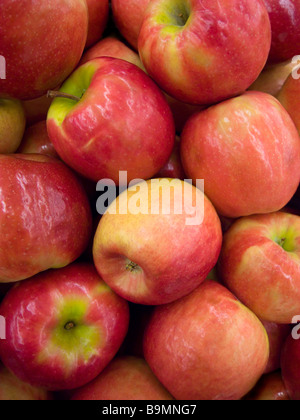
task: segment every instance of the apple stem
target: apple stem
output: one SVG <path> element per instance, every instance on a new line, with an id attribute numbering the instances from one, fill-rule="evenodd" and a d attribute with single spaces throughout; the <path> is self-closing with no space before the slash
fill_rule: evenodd
<path id="1" fill-rule="evenodd" d="M 72 95 L 59 91 L 55 91 L 49 90 L 47 93 L 47 97 L 52 98 L 60 98 L 69 99 L 78 102 L 80 101 L 80 98 L 76 96 Z"/>

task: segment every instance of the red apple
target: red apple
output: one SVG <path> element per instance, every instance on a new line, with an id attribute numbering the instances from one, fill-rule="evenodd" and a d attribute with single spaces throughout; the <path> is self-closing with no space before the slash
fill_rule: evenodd
<path id="1" fill-rule="evenodd" d="M 15 1 L 7 0 L 1 0 L 0 13 L 1 42 L 0 49 L 0 55 L 5 58 L 6 66 L 6 79 L 1 81 L 0 88 L 0 96 L 8 96 L 25 100 L 41 97 L 49 89 L 53 89 L 66 79 L 68 75 L 72 72 L 80 60 L 87 39 L 88 17 L 87 5 L 85 0 L 53 0 L 49 1 L 41 0 L 19 0 Z"/>
<path id="2" fill-rule="evenodd" d="M 222 236 L 220 221 L 213 206 L 200 189 L 195 188 L 190 184 L 177 179 L 157 179 L 137 184 L 122 193 L 111 205 L 100 221 L 94 240 L 94 262 L 99 273 L 104 280 L 113 290 L 124 298 L 135 303 L 149 305 L 158 305 L 171 302 L 189 293 L 205 280 L 209 272 L 216 264 L 220 251 Z"/>
<path id="3" fill-rule="evenodd" d="M 269 340 L 270 348 L 270 355 L 268 363 L 264 373 L 267 374 L 279 370 L 281 366 L 281 361 L 280 363 L 282 347 L 287 337 L 291 332 L 291 325 L 272 323 L 274 322 L 261 321 L 265 328 L 267 332 Z"/>
<path id="4" fill-rule="evenodd" d="M 10 372 L 4 366 L 0 364 L 0 401 L 36 401 L 51 400 L 52 398 L 49 392 L 41 388 L 33 387 L 28 384 L 23 382 Z"/>
<path id="5" fill-rule="evenodd" d="M 272 30 L 272 43 L 269 58 L 269 62 L 282 62 L 291 58 L 300 52 L 299 48 L 300 42 L 300 0 L 264 0 L 268 11 Z"/>
<path id="6" fill-rule="evenodd" d="M 172 154 L 171 155 L 168 162 L 166 164 L 155 176 L 155 177 L 160 178 L 177 178 L 183 180 L 187 177 L 186 176 L 183 169 L 181 161 L 180 152 L 180 139 L 177 135 L 176 139 Z"/>
<path id="7" fill-rule="evenodd" d="M 111 2 L 112 10 L 114 21 L 116 25 L 120 32 L 123 36 L 129 43 L 133 47 L 137 50 L 138 48 L 138 38 L 139 34 L 143 21 L 144 15 L 150 0 L 112 0 Z"/>
<path id="8" fill-rule="evenodd" d="M 141 70 L 136 66 L 123 60 L 107 57 L 102 57 L 88 62 L 78 68 L 64 84 L 60 91 L 65 93 L 75 95 L 82 99 L 78 101 L 62 98 L 56 98 L 49 109 L 47 124 L 49 136 L 61 158 L 70 166 L 84 176 L 96 182 L 104 178 L 109 178 L 118 184 L 120 171 L 127 171 L 128 181 L 138 178 L 145 179 L 153 177 L 165 164 L 171 155 L 175 139 L 175 131 L 173 117 L 166 101 L 159 89 L 151 79 Z"/>
<path id="9" fill-rule="evenodd" d="M 191 294 L 168 305 L 164 305 L 156 308 L 145 332 L 144 347 L 145 358 L 154 373 L 160 381 L 177 400 L 238 400 L 248 393 L 254 386 L 263 373 L 269 357 L 269 347 L 267 334 L 263 326 L 254 314 L 244 306 L 223 286 L 209 279 Z"/>
<path id="10" fill-rule="evenodd" d="M 87 39 L 85 47 L 87 48 L 96 43 L 102 36 L 107 24 L 109 15 L 109 0 L 86 0 L 87 5 L 88 9 L 89 20 L 88 29 Z"/>
<path id="11" fill-rule="evenodd" d="M 267 375 L 263 375 L 252 391 L 243 399 L 246 400 L 250 400 L 271 401 L 283 401 L 290 400 L 286 389 L 282 379 L 281 372 L 277 371 Z"/>
<path id="12" fill-rule="evenodd" d="M 283 381 L 288 393 L 289 397 L 293 400 L 300 400 L 300 342 L 299 337 L 294 337 L 291 333 L 288 337 L 284 345 L 282 350 L 281 363 L 282 375 Z"/>
<path id="13" fill-rule="evenodd" d="M 142 61 L 148 73 L 170 96 L 187 103 L 201 105 L 209 105 L 239 94 L 246 90 L 257 78 L 264 67 L 270 50 L 271 36 L 270 23 L 267 10 L 262 0 L 228 0 L 220 2 L 216 0 L 177 0 L 173 2 L 169 0 L 152 0 L 147 9 L 139 36 L 138 47 Z"/>
<path id="14" fill-rule="evenodd" d="M 296 65 L 290 60 L 284 62 L 271 65 L 267 65 L 256 80 L 250 87 L 248 90 L 259 91 L 267 93 L 272 95 L 276 97 L 279 93 L 287 79 L 293 70 Z"/>
<path id="15" fill-rule="evenodd" d="M 225 235 L 222 252 L 219 262 L 220 273 L 225 284 L 234 294 L 262 320 L 282 324 L 290 324 L 294 316 L 300 313 L 300 217 L 282 212 L 263 215 L 258 215 L 242 218 L 235 222 Z"/>
<path id="16" fill-rule="evenodd" d="M 300 69 L 299 71 L 299 78 L 297 78 L 295 74 L 291 74 L 282 88 L 278 95 L 278 99 L 287 111 L 291 117 L 297 128 L 300 135 L 300 108 L 299 104 L 300 90 Z"/>
<path id="17" fill-rule="evenodd" d="M 0 282 L 7 283 L 25 279 L 47 269 L 63 267 L 76 260 L 86 248 L 91 232 L 91 211 L 87 197 L 80 183 L 73 173 L 62 163 L 56 159 L 47 156 L 37 155 L 15 154 L 17 155 L 0 155 L 0 192 Z"/>
<path id="18" fill-rule="evenodd" d="M 18 150 L 18 153 L 33 154 L 41 154 L 50 156 L 58 158 L 58 156 L 50 139 L 48 135 L 47 128 L 46 120 L 44 120 L 32 125 L 28 127 L 25 132 L 22 142 Z"/>
<path id="19" fill-rule="evenodd" d="M 0 313 L 6 320 L 6 340 L 0 341 L 0 353 L 3 363 L 20 379 L 33 385 L 51 390 L 70 390 L 83 386 L 98 376 L 116 354 L 127 332 L 129 318 L 128 303 L 114 294 L 98 275 L 93 265 L 76 263 L 59 270 L 51 270 L 19 283 L 9 291 L 0 306 Z"/>
<path id="20" fill-rule="evenodd" d="M 130 356 L 115 358 L 95 380 L 74 393 L 72 400 L 113 400 L 118 401 L 125 400 L 129 401 L 140 400 L 150 401 L 151 400 L 172 400 L 172 397 L 156 378 L 147 364 L 143 359 Z"/>
<path id="21" fill-rule="evenodd" d="M 189 179 L 205 179 L 205 192 L 212 202 L 220 215 L 232 218 L 236 218 L 253 214 L 278 211 L 288 203 L 296 191 L 299 184 L 300 174 L 300 139 L 294 124 L 286 110 L 273 96 L 260 92 L 248 92 L 240 96 L 211 107 L 206 110 L 194 115 L 187 123 L 181 137 L 181 156 L 184 169 Z"/>

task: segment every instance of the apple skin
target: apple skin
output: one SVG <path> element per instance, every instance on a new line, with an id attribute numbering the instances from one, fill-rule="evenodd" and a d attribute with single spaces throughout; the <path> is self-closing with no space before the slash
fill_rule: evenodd
<path id="1" fill-rule="evenodd" d="M 100 275 L 114 291 L 124 298 L 131 302 L 144 305 L 158 305 L 171 302 L 189 293 L 205 280 L 207 275 L 216 264 L 219 256 L 222 240 L 221 224 L 214 207 L 201 191 L 188 183 L 180 180 L 157 179 L 148 181 L 143 184 L 137 184 L 122 193 L 111 206 L 117 205 L 115 214 L 110 213 L 110 207 L 101 219 L 95 236 L 93 252 L 95 265 Z M 133 214 L 129 206 L 138 190 L 138 195 L 141 203 L 147 203 L 144 214 Z M 204 216 L 202 224 L 188 225 L 187 220 L 188 214 L 195 214 L 196 210 Z M 170 208 L 169 214 L 165 214 L 161 211 L 163 204 L 163 196 L 170 198 Z M 159 209 L 158 214 L 153 214 L 152 200 Z M 173 194 L 166 188 L 172 180 Z M 124 215 L 119 213 L 118 208 L 127 210 Z M 175 213 L 180 204 L 182 211 Z M 203 201 L 204 214 L 199 200 Z M 191 197 L 190 203 L 185 199 Z"/>
<path id="2" fill-rule="evenodd" d="M 45 120 L 29 126 L 26 130 L 21 144 L 17 152 L 23 154 L 41 154 L 51 156 L 55 158 L 59 158 L 52 143 L 49 138 L 47 130 L 47 124 Z"/>
<path id="3" fill-rule="evenodd" d="M 209 105 L 227 99 L 243 92 L 255 81 L 266 64 L 271 44 L 271 29 L 267 10 L 262 0 L 228 0 L 221 3 L 217 0 L 177 0 L 173 3 L 169 0 L 152 0 L 147 9 L 139 36 L 138 47 L 141 59 L 148 73 L 167 94 L 183 102 L 196 105 Z"/>
<path id="4" fill-rule="evenodd" d="M 181 136 L 181 157 L 184 170 L 190 179 L 205 179 L 205 192 L 212 202 L 220 215 L 233 218 L 255 214 L 275 212 L 281 209 L 290 201 L 297 189 L 300 177 L 300 139 L 294 124 L 289 115 L 277 99 L 270 95 L 260 92 L 249 92 L 211 107 L 206 110 L 194 115 L 187 123 Z"/>
<path id="5" fill-rule="evenodd" d="M 262 324 L 252 312 L 238 301 L 226 288 L 212 280 L 208 280 L 187 296 L 170 304 L 161 306 L 156 308 L 146 330 L 144 338 L 144 350 L 145 358 L 153 372 L 159 380 L 177 400 L 239 400 L 251 390 L 263 373 L 269 357 L 269 347 L 267 334 Z"/>
<path id="6" fill-rule="evenodd" d="M 129 321 L 128 303 L 111 291 L 98 275 L 93 265 L 76 263 L 62 269 L 46 271 L 32 278 L 16 284 L 8 293 L 0 305 L 0 313 L 6 318 L 6 340 L 0 341 L 0 351 L 1 359 L 6 367 L 22 380 L 34 386 L 45 388 L 52 391 L 70 390 L 83 386 L 98 376 L 101 372 L 114 357 L 126 335 Z M 73 328 L 67 329 L 69 324 L 73 324 Z"/>
<path id="7" fill-rule="evenodd" d="M 176 136 L 175 144 L 173 150 L 173 151 L 168 161 L 164 167 L 157 173 L 155 177 L 158 178 L 177 178 L 182 180 L 186 179 L 186 176 L 182 166 L 180 154 L 180 137 Z"/>
<path id="8" fill-rule="evenodd" d="M 1 43 L 0 54 L 6 59 L 6 80 L 1 80 L 0 91 L 0 97 L 11 97 L 24 100 L 34 99 L 46 93 L 48 89 L 53 89 L 65 80 L 74 69 L 80 60 L 86 42 L 88 25 L 88 12 L 85 0 L 53 0 L 49 1 L 41 0 L 2 0 L 0 10 Z M 16 24 L 18 29 L 16 37 Z"/>
<path id="9" fill-rule="evenodd" d="M 300 78 L 298 79 L 294 78 L 292 74 L 291 74 L 286 81 L 278 95 L 278 99 L 289 114 L 294 122 L 300 135 L 300 109 L 299 105 L 300 87 Z"/>
<path id="10" fill-rule="evenodd" d="M 138 38 L 139 34 L 147 7 L 151 0 L 112 0 L 111 3 L 114 22 L 120 32 L 130 45 L 136 50 L 138 50 Z"/>
<path id="11" fill-rule="evenodd" d="M 85 191 L 75 175 L 59 160 L 43 155 L 16 154 L 14 155 L 0 155 L 0 164 L 1 168 L 0 179 L 1 190 L 0 221 L 0 282 L 8 283 L 25 279 L 50 268 L 59 268 L 65 266 L 74 261 L 82 254 L 86 247 L 91 233 L 92 219 L 90 206 Z"/>
<path id="12" fill-rule="evenodd" d="M 283 345 L 285 342 L 287 337 L 291 332 L 291 326 L 288 324 L 277 324 L 272 322 L 262 321 L 261 321 L 265 328 L 267 332 L 269 340 L 270 348 L 270 354 L 268 364 L 265 370 L 264 374 L 268 374 L 276 371 L 280 369 L 281 365 L 281 353 Z"/>
<path id="13" fill-rule="evenodd" d="M 248 307 L 262 320 L 282 324 L 290 324 L 295 314 L 300 314 L 300 250 L 299 246 L 300 240 L 300 217 L 295 215 L 281 212 L 264 215 L 256 215 L 242 218 L 235 222 L 224 236 L 223 246 L 219 262 L 219 272 L 225 285 Z"/>
<path id="14" fill-rule="evenodd" d="M 102 36 L 107 24 L 109 15 L 109 0 L 86 0 L 88 11 L 89 18 L 87 38 L 85 48 L 88 48 L 100 40 L 101 36 Z"/>
<path id="15" fill-rule="evenodd" d="M 269 62 L 274 63 L 282 62 L 291 58 L 295 55 L 299 54 L 300 34 L 300 0 L 287 0 L 283 1 L 279 0 L 264 0 L 268 11 L 271 24 L 272 34 L 272 42 L 269 57 Z"/>
<path id="16" fill-rule="evenodd" d="M 281 368 L 283 381 L 287 390 L 289 397 L 293 400 L 300 400 L 300 341 L 298 338 L 297 340 L 293 338 L 292 334 L 287 337 L 287 338 L 282 350 L 281 361 Z"/>
<path id="17" fill-rule="evenodd" d="M 43 389 L 30 386 L 30 385 L 21 381 L 1 364 L 0 365 L 0 401 L 39 401 L 52 400 L 53 398 L 51 394 L 47 391 Z"/>
<path id="18" fill-rule="evenodd" d="M 62 92 L 74 94 L 80 97 L 87 88 L 82 98 L 78 103 L 69 99 L 59 98 L 54 99 L 49 111 L 47 121 L 48 134 L 59 156 L 71 167 L 85 177 L 97 182 L 102 179 L 107 178 L 119 184 L 119 171 L 127 171 L 128 182 L 134 179 L 148 179 L 154 176 L 165 164 L 171 155 L 175 140 L 175 129 L 172 113 L 163 95 L 153 81 L 141 70 L 131 63 L 119 59 L 107 57 L 102 57 L 90 61 L 79 67 L 61 88 Z"/>
<path id="19" fill-rule="evenodd" d="M 26 122 L 24 110 L 21 102 L 17 100 L 3 99 L 0 98 L 0 154 L 5 154 L 14 153 L 18 148 L 21 142 L 24 133 Z"/>
<path id="20" fill-rule="evenodd" d="M 30 126 L 42 121 L 46 120 L 49 109 L 52 102 L 52 98 L 51 98 L 46 95 L 44 95 L 40 97 L 35 99 L 24 101 L 23 102 L 23 107 L 25 111 L 27 126 Z M 55 90 L 59 90 L 58 86 Z"/>
<path id="21" fill-rule="evenodd" d="M 169 393 L 159 382 L 147 364 L 144 360 L 145 359 L 129 356 L 115 358 L 96 379 L 81 389 L 76 390 L 71 400 L 114 400 L 118 401 L 143 400 L 147 401 L 154 400 L 174 400 Z"/>
<path id="22" fill-rule="evenodd" d="M 295 66 L 291 60 L 289 60 L 284 62 L 266 66 L 254 83 L 250 86 L 248 90 L 264 92 L 276 97 L 279 93 L 287 79 L 289 77 Z"/>
<path id="23" fill-rule="evenodd" d="M 263 375 L 254 388 L 243 400 L 247 400 L 270 401 L 285 401 L 290 400 L 289 395 L 288 397 L 287 391 L 284 385 L 280 370 L 266 375 Z"/>

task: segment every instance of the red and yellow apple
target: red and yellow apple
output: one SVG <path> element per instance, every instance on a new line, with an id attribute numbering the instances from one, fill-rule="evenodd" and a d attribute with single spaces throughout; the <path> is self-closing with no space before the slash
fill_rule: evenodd
<path id="1" fill-rule="evenodd" d="M 85 48 L 88 48 L 100 40 L 101 36 L 102 36 L 107 24 L 109 15 L 109 0 L 86 0 L 88 11 L 89 20 L 87 38 Z"/>
<path id="2" fill-rule="evenodd" d="M 300 75 L 300 69 L 299 72 L 299 77 L 293 74 L 290 75 L 283 86 L 277 97 L 283 106 L 287 111 L 291 117 L 297 128 L 300 135 Z"/>
<path id="3" fill-rule="evenodd" d="M 67 265 L 79 258 L 87 246 L 90 237 L 92 221 L 91 211 L 87 197 L 81 184 L 71 170 L 58 160 L 50 157 L 36 154 L 17 154 L 13 155 L 0 155 L 0 250 L 0 282 L 8 283 L 25 279 L 50 268 L 59 268 Z"/>
<path id="4" fill-rule="evenodd" d="M 127 401 L 142 400 L 146 401 L 157 400 L 172 400 L 173 398 L 169 393 L 160 383 L 144 360 L 140 358 L 129 356 L 115 358 L 94 381 L 76 391 L 72 397 L 72 400 L 104 400 Z"/>
<path id="5" fill-rule="evenodd" d="M 216 0 L 152 0 L 147 8 L 138 39 L 138 48 L 143 63 L 148 73 L 166 93 L 183 102 L 198 105 L 209 105 L 234 96 L 243 92 L 255 81 L 266 64 L 271 44 L 271 31 L 268 13 L 262 0 L 228 0 L 220 2 Z"/>
<path id="6" fill-rule="evenodd" d="M 49 137 L 62 160 L 79 173 L 89 179 L 96 181 L 109 178 L 118 184 L 120 171 L 127 171 L 128 182 L 136 178 L 148 179 L 154 176 L 166 163 L 171 155 L 175 140 L 175 130 L 173 118 L 169 107 L 163 95 L 155 84 L 143 71 L 133 64 L 120 59 L 104 57 L 89 61 L 79 67 L 62 86 L 61 92 L 77 96 L 78 100 L 59 98 L 54 99 L 48 114 L 47 125 Z"/>
<path id="7" fill-rule="evenodd" d="M 113 292 L 99 277 L 93 265 L 76 263 L 58 270 L 51 270 L 24 281 L 16 284 L 8 293 L 0 305 L 0 312 L 6 321 L 6 340 L 0 340 L 0 357 L 5 366 L 11 370 L 18 378 L 32 385 L 55 391 L 62 390 L 71 390 L 82 386 L 95 379 L 114 357 L 123 341 L 127 332 L 129 317 L 128 304 Z"/>
<path id="8" fill-rule="evenodd" d="M 26 122 L 25 116 L 24 109 L 21 102 L 17 100 L 3 99 L 0 98 L 0 154 L 7 154 L 16 152 L 21 142 L 24 133 Z"/>
<path id="9" fill-rule="evenodd" d="M 294 316 L 300 313 L 300 217 L 295 215 L 282 212 L 277 212 L 270 214 L 253 216 L 242 218 L 235 222 L 225 235 L 219 265 L 220 274 L 225 285 L 248 307 L 262 320 L 282 324 L 291 324 Z"/>
<path id="10" fill-rule="evenodd" d="M 277 99 L 270 95 L 260 92 L 247 92 L 241 96 L 225 101 L 195 115 L 189 119 L 181 136 L 181 157 L 184 170 L 190 179 L 205 179 L 205 192 L 212 202 L 220 215 L 232 218 L 236 218 L 253 214 L 274 212 L 282 209 L 290 200 L 298 188 L 300 177 L 300 140 L 299 135 L 290 116 Z"/>
<path id="11" fill-rule="evenodd" d="M 51 141 L 50 141 L 47 130 L 47 125 L 45 120 L 44 120 L 32 125 L 28 127 L 25 131 L 23 139 L 21 144 L 18 150 L 18 153 L 31 154 L 42 154 L 58 158 L 58 156 Z"/>
<path id="12" fill-rule="evenodd" d="M 159 380 L 177 400 L 239 400 L 251 390 L 264 372 L 269 356 L 269 346 L 267 334 L 262 324 L 250 310 L 244 306 L 223 286 L 209 279 L 187 296 L 170 304 L 161 306 L 156 308 L 146 330 L 144 340 L 144 350 L 145 358 L 152 370 Z"/>
<path id="13" fill-rule="evenodd" d="M 111 205 L 101 219 L 95 236 L 93 253 L 96 267 L 100 275 L 114 291 L 129 301 L 140 304 L 157 305 L 168 303 L 188 294 L 203 282 L 218 260 L 222 239 L 221 224 L 215 209 L 201 190 L 186 182 L 176 179 L 165 179 L 151 180 L 136 184 L 123 192 Z"/>
<path id="14" fill-rule="evenodd" d="M 6 79 L 0 82 L 0 97 L 12 97 L 25 100 L 41 97 L 49 89 L 53 89 L 65 80 L 74 69 L 80 60 L 86 42 L 88 26 L 88 12 L 85 0 L 53 0 L 49 1 L 41 0 L 19 0 L 15 1 L 7 0 L 1 0 L 0 13 L 1 40 L 0 55 L 5 58 L 6 66 Z"/>

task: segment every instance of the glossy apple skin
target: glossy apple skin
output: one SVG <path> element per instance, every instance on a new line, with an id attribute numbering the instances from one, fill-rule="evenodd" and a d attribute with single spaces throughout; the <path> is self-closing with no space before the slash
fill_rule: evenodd
<path id="1" fill-rule="evenodd" d="M 184 171 L 181 161 L 180 152 L 180 137 L 178 136 L 177 135 L 176 139 L 172 154 L 171 155 L 168 161 L 164 167 L 158 172 L 155 177 L 158 178 L 175 178 L 183 180 L 187 178 Z"/>
<path id="2" fill-rule="evenodd" d="M 177 0 L 172 3 L 168 0 L 153 0 L 147 9 L 139 36 L 138 47 L 142 61 L 149 75 L 171 96 L 183 102 L 198 105 L 210 105 L 241 93 L 247 89 L 256 79 L 264 67 L 270 50 L 271 36 L 270 23 L 267 10 L 262 0 L 255 0 L 250 2 L 246 0 L 233 0 L 220 2 L 216 0 Z"/>
<path id="3" fill-rule="evenodd" d="M 290 75 L 281 90 L 278 96 L 278 99 L 287 111 L 295 124 L 297 129 L 300 135 L 300 109 L 299 105 L 300 87 L 300 78 L 298 79 L 294 78 L 293 75 Z"/>
<path id="4" fill-rule="evenodd" d="M 86 0 L 88 11 L 89 18 L 87 38 L 85 48 L 88 48 L 100 40 L 101 36 L 102 36 L 107 24 L 109 15 L 109 0 Z"/>
<path id="5" fill-rule="evenodd" d="M 281 360 L 281 353 L 283 345 L 285 342 L 287 337 L 291 332 L 291 326 L 288 324 L 279 324 L 265 321 L 261 321 L 265 328 L 267 332 L 269 340 L 270 348 L 270 354 L 268 363 L 266 368 L 264 374 L 268 374 L 276 371 L 280 369 L 281 365 L 280 358 Z"/>
<path id="6" fill-rule="evenodd" d="M 300 400 L 300 339 L 296 340 L 290 335 L 287 339 L 283 347 L 281 359 L 282 378 L 288 393 L 289 397 L 293 400 Z"/>
<path id="7" fill-rule="evenodd" d="M 248 307 L 262 320 L 283 324 L 290 324 L 295 314 L 300 314 L 300 247 L 300 217 L 288 213 L 278 212 L 272 214 L 258 215 L 242 218 L 234 223 L 225 235 L 219 263 L 220 274 L 225 285 Z"/>
<path id="8" fill-rule="evenodd" d="M 38 155 L 14 154 L 16 155 L 0 155 L 0 163 L 1 167 L 0 180 L 1 191 L 0 200 L 0 282 L 8 283 L 25 279 L 47 269 L 63 267 L 76 260 L 86 248 L 91 232 L 92 219 L 90 206 L 84 190 L 77 178 L 62 162 L 48 156 Z"/>
<path id="9" fill-rule="evenodd" d="M 137 400 L 172 400 L 173 398 L 166 389 L 162 386 L 154 375 L 144 359 L 129 356 L 115 358 L 94 381 L 74 393 L 72 400 L 115 400 L 119 401 L 124 400 L 130 401 Z"/>
<path id="10" fill-rule="evenodd" d="M 299 54 L 300 36 L 300 0 L 287 0 L 283 1 L 279 0 L 264 0 L 268 11 L 272 30 L 272 42 L 269 57 L 269 62 L 278 63 L 290 59 L 295 55 Z"/>
<path id="11" fill-rule="evenodd" d="M 42 96 L 49 89 L 53 89 L 66 79 L 79 62 L 86 42 L 88 22 L 88 12 L 85 0 L 53 0 L 49 1 L 41 0 L 2 0 L 0 8 L 1 46 L 0 53 L 6 59 L 6 80 L 1 80 L 0 97 L 12 97 L 24 100 L 32 99 Z M 16 34 L 16 24 L 18 29 Z"/>
<path id="12" fill-rule="evenodd" d="M 245 400 L 271 401 L 285 401 L 290 400 L 286 389 L 282 379 L 281 372 L 277 371 L 267 375 L 263 375 L 254 388 L 244 399 Z"/>
<path id="13" fill-rule="evenodd" d="M 112 0 L 111 2 L 112 10 L 114 21 L 118 29 L 123 36 L 136 51 L 138 48 L 138 38 L 139 34 L 147 7 L 151 0 Z"/>
<path id="14" fill-rule="evenodd" d="M 142 203 L 147 203 L 147 214 L 132 214 L 128 204 L 133 201 L 137 190 L 135 186 L 122 193 L 116 200 L 116 209 L 121 208 L 127 209 L 127 214 L 110 214 L 108 210 L 101 219 L 95 236 L 93 252 L 95 265 L 99 273 L 106 283 L 121 296 L 133 303 L 149 305 L 158 305 L 171 302 L 189 293 L 205 280 L 207 275 L 217 262 L 222 241 L 222 235 L 220 221 L 214 207 L 201 191 L 191 185 L 180 180 L 173 180 L 174 195 L 170 193 L 166 186 L 169 180 L 161 179 L 161 189 L 157 181 L 154 185 L 150 180 L 144 186 L 138 183 L 140 190 L 139 196 Z M 202 224 L 187 225 L 188 214 L 195 214 L 196 208 L 203 217 Z M 169 214 L 163 214 L 161 209 L 163 205 L 163 194 L 170 199 L 170 209 Z M 151 196 L 160 210 L 155 214 L 151 213 Z M 176 214 L 175 210 L 180 202 L 182 206 L 180 214 Z M 188 195 L 193 199 L 193 205 L 185 199 Z M 204 203 L 202 212 L 200 200 Z M 133 262 L 135 267 L 130 267 Z M 177 198 L 180 192 L 181 197 Z"/>
<path id="15" fill-rule="evenodd" d="M 275 64 L 267 65 L 256 80 L 250 87 L 248 90 L 264 92 L 276 97 L 279 93 L 287 79 L 289 77 L 295 66 L 291 60 L 287 60 L 287 61 Z"/>
<path id="16" fill-rule="evenodd" d="M 14 375 L 9 371 L 2 365 L 0 363 L 0 401 L 37 401 L 52 400 L 52 396 L 49 392 L 41 388 L 33 387 L 28 384 L 21 381 Z"/>
<path id="17" fill-rule="evenodd" d="M 248 92 L 240 96 L 211 107 L 206 110 L 194 115 L 187 123 L 181 136 L 181 157 L 184 170 L 190 179 L 205 179 L 205 192 L 212 202 L 220 215 L 232 218 L 236 218 L 253 214 L 268 213 L 280 210 L 290 201 L 297 189 L 300 177 L 300 139 L 294 124 L 286 110 L 273 96 L 260 92 Z"/>
<path id="18" fill-rule="evenodd" d="M 223 286 L 210 280 L 205 282 L 191 294 L 168 305 L 164 305 L 156 308 L 146 330 L 144 340 L 144 350 L 145 358 L 154 373 L 160 381 L 177 400 L 238 400 L 248 393 L 253 387 L 264 371 L 269 355 L 269 349 L 268 338 L 264 328 L 255 315 L 244 306 Z"/>
<path id="19" fill-rule="evenodd" d="M 118 350 L 126 334 L 129 320 L 128 303 L 112 292 L 109 288 L 99 277 L 93 265 L 76 263 L 59 270 L 50 270 L 18 284 L 7 294 L 0 307 L 1 314 L 6 318 L 7 339 L 0 342 L 0 353 L 2 362 L 20 379 L 33 385 L 55 391 L 76 389 L 96 378 L 112 359 Z M 75 324 L 74 328 L 68 331 L 64 327 L 71 322 Z"/>
<path id="20" fill-rule="evenodd" d="M 41 154 L 54 157 L 54 158 L 58 158 L 58 156 L 51 141 L 50 140 L 48 135 L 47 128 L 46 120 L 37 123 L 33 125 L 28 127 L 25 132 L 22 142 L 18 150 L 18 153 L 33 154 Z"/>
<path id="21" fill-rule="evenodd" d="M 141 70 L 136 66 L 123 60 L 107 57 L 103 57 L 90 61 L 79 67 L 62 87 L 62 91 L 67 93 L 76 92 L 79 97 L 85 87 L 87 90 L 79 103 L 74 102 L 72 107 L 69 100 L 58 98 L 53 101 L 48 114 L 47 125 L 49 136 L 60 157 L 75 170 L 87 178 L 97 182 L 104 178 L 108 178 L 119 184 L 119 171 L 127 171 L 128 182 L 135 178 L 148 179 L 154 176 L 165 164 L 171 155 L 175 140 L 175 129 L 172 113 L 163 95 L 153 81 Z M 90 84 L 83 81 L 90 79 L 87 74 L 92 75 Z"/>
<path id="22" fill-rule="evenodd" d="M 0 97 L 0 154 L 13 153 L 17 150 L 21 142 L 24 132 L 26 123 L 24 110 L 21 102 L 17 100 L 1 99 Z"/>

